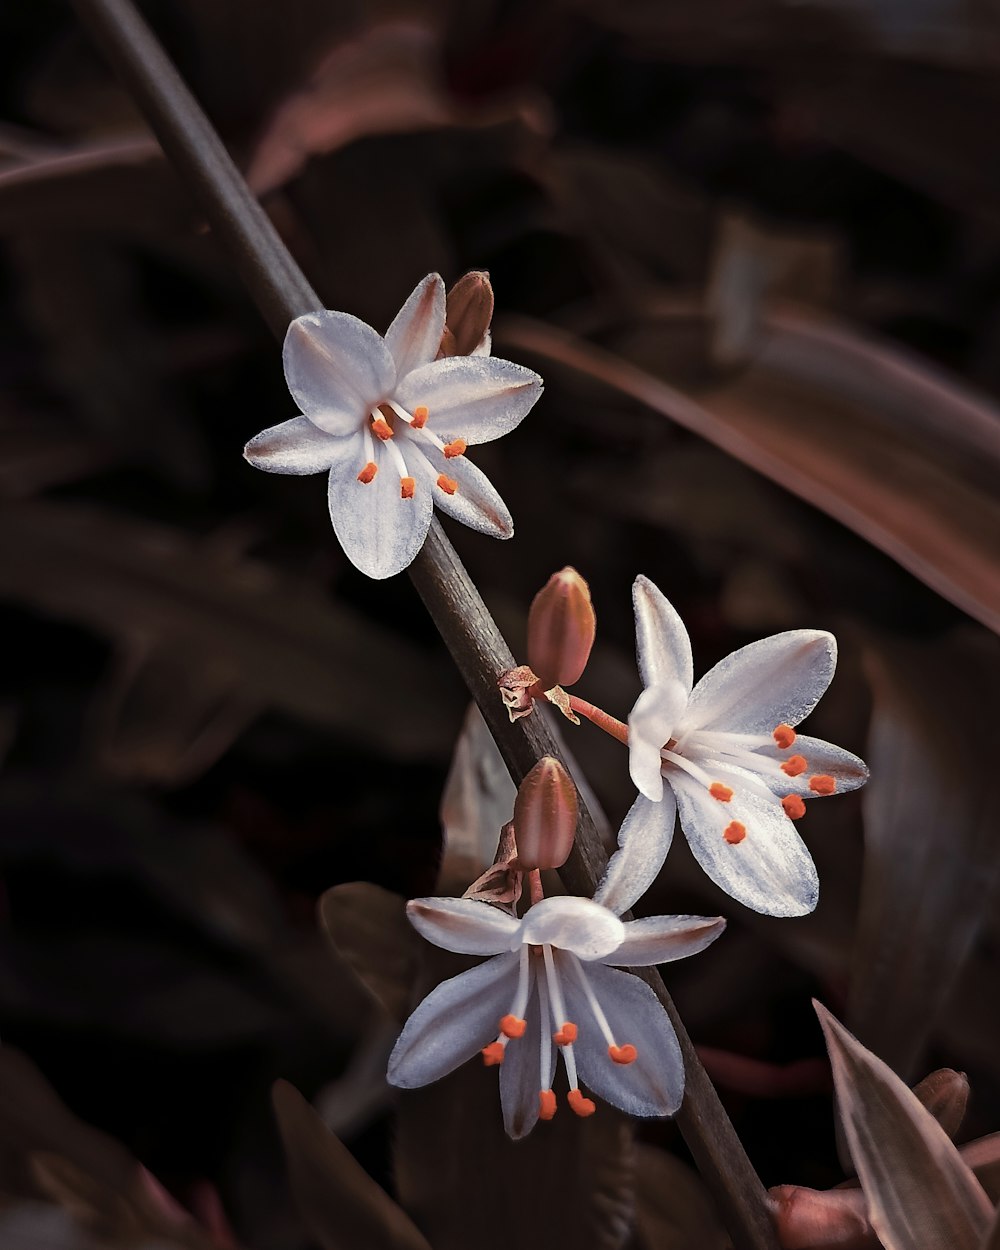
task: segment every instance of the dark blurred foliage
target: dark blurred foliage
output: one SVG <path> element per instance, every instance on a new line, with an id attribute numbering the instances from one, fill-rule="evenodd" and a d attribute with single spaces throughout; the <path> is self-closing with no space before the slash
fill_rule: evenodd
<path id="1" fill-rule="evenodd" d="M 518 433 L 476 455 L 512 508 L 518 533 L 507 545 L 457 531 L 452 538 L 517 651 L 530 598 L 556 568 L 573 563 L 591 583 L 599 621 L 597 650 L 581 690 L 619 716 L 636 696 L 629 587 L 637 571 L 653 577 L 689 622 L 699 671 L 753 637 L 802 624 L 834 629 L 841 641 L 841 671 L 809 730 L 870 756 L 873 797 L 813 806 L 804 829 L 823 881 L 819 912 L 800 922 L 762 920 L 717 895 L 676 844 L 647 910 L 725 912 L 727 938 L 667 979 L 765 1184 L 834 1185 L 839 1179 L 814 993 L 909 1079 L 942 1062 L 970 1072 L 969 1136 L 1000 1128 L 995 839 L 989 836 L 997 665 L 1000 427 L 1000 188 L 994 119 L 1000 99 L 1000 19 L 990 4 L 877 0 L 502 3 L 161 0 L 143 7 L 326 303 L 384 327 L 420 276 L 488 268 L 498 297 L 495 348 L 544 372 L 546 395 Z M 391 1104 L 380 1077 L 393 1027 L 317 930 L 316 900 L 335 884 L 369 880 L 402 897 L 433 890 L 441 848 L 437 808 L 466 699 L 408 580 L 371 584 L 348 565 L 330 532 L 322 481 L 255 474 L 239 456 L 246 438 L 292 413 L 275 345 L 149 134 L 64 5 L 36 0 L 0 12 L 0 580 L 6 643 L 0 673 L 1 1038 L 33 1060 L 85 1130 L 12 1053 L 0 1068 L 0 1174 L 10 1246 L 243 1245 L 259 1250 L 376 1243 L 382 1200 L 364 1194 L 342 1243 L 328 1233 L 321 1165 L 361 1183 L 286 1086 L 275 1095 L 301 1214 L 294 1213 L 269 1090 L 281 1076 L 312 1097 L 367 1172 L 391 1191 Z M 604 1108 L 585 1147 L 567 1122 L 555 1128 L 579 1170 L 554 1174 L 555 1207 L 595 1193 L 608 1200 L 572 1244 L 622 1245 L 633 1183 L 643 1246 L 708 1245 L 710 1217 L 672 1125 L 642 1125 L 639 1155 L 622 1154 L 625 1130 Z M 403 1100 L 395 1175 L 412 1211 L 451 1122 L 429 1091 Z M 461 1127 L 480 1211 L 509 1162 L 497 1137 L 494 1076 L 463 1072 L 489 1141 Z M 585 725 L 568 740 L 615 828 L 630 798 L 624 754 Z M 20 1202 L 56 1200 L 91 1230 L 86 1242 L 55 1208 Z M 677 1192 L 676 1233 L 657 1202 Z M 436 1130 L 422 1159 L 420 1113 Z M 434 1247 L 463 1243 L 452 1226 Z"/>

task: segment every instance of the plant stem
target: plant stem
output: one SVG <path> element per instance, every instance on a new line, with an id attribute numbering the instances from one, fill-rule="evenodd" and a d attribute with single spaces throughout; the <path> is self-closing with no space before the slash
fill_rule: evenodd
<path id="1" fill-rule="evenodd" d="M 323 306 L 247 186 L 221 140 L 130 0 L 71 0 L 75 8 L 140 107 L 180 177 L 191 189 L 220 243 L 228 250 L 246 287 L 279 341 L 293 318 Z M 412 580 L 480 709 L 517 784 L 544 755 L 562 756 L 545 720 L 537 714 L 510 723 L 496 688 L 499 675 L 514 665 L 514 657 L 436 518 L 423 548 L 409 570 Z M 658 973 L 652 968 L 636 972 L 651 986 L 667 1010 L 680 1040 L 686 1068 L 686 1095 L 677 1120 L 689 1148 L 719 1204 L 737 1250 L 778 1250 L 764 1191 L 707 1076 Z M 608 862 L 591 815 L 581 797 L 579 826 L 574 851 L 559 873 L 570 891 L 589 896 Z"/>

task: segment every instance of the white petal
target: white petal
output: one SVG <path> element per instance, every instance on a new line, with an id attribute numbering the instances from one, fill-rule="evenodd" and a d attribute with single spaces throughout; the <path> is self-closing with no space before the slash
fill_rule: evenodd
<path id="1" fill-rule="evenodd" d="M 683 725 L 685 734 L 697 729 L 768 734 L 781 723 L 796 725 L 811 712 L 829 685 L 835 670 L 837 654 L 836 639 L 825 631 L 795 630 L 775 635 L 750 644 L 727 656 L 705 675 L 693 690 Z"/>
<path id="2" fill-rule="evenodd" d="M 473 1056 L 497 1036 L 500 1018 L 508 1012 L 516 991 L 519 957 L 515 954 L 505 954 L 494 958 L 441 984 L 422 1001 L 407 1021 L 389 1059 L 387 1077 L 390 1083 L 402 1088 L 414 1088 L 436 1081 Z"/>
<path id="3" fill-rule="evenodd" d="M 674 1115 L 683 1098 L 684 1078 L 683 1060 L 677 1038 L 665 1010 L 650 988 L 635 976 L 598 964 L 586 964 L 584 973 L 605 1014 L 618 1045 L 634 1044 L 638 1058 L 630 1065 L 618 1065 L 610 1058 L 605 1040 L 592 1016 L 574 970 L 566 967 L 570 960 L 562 958 L 560 962 L 568 1016 L 579 1028 L 574 1050 L 581 1081 L 600 1097 L 631 1115 L 647 1117 Z"/>
<path id="4" fill-rule="evenodd" d="M 499 539 L 509 539 L 513 533 L 513 522 L 506 505 L 487 477 L 464 456 L 447 459 L 435 448 L 419 439 L 419 435 L 408 435 L 417 454 L 408 458 L 419 478 L 432 493 L 435 505 L 448 515 L 477 531 Z M 457 483 L 455 494 L 449 494 L 437 485 L 438 474 L 443 474 Z"/>
<path id="5" fill-rule="evenodd" d="M 365 574 L 376 579 L 385 579 L 405 569 L 412 561 L 424 542 L 433 510 L 431 491 L 419 483 L 413 496 L 407 500 L 401 497 L 399 473 L 393 457 L 379 439 L 374 440 L 375 461 L 378 471 L 373 481 L 367 484 L 359 482 L 356 476 L 367 460 L 362 437 L 360 433 L 342 441 L 347 449 L 331 469 L 329 484 L 329 508 L 334 530 L 349 560 Z"/>
<path id="6" fill-rule="evenodd" d="M 822 740 L 799 734 L 791 748 L 782 751 L 775 746 L 762 748 L 746 756 L 740 766 L 753 773 L 753 758 L 755 754 L 781 763 L 795 755 L 800 755 L 807 761 L 807 770 L 796 777 L 790 777 L 782 772 L 777 775 L 759 773 L 760 778 L 778 797 L 796 793 L 805 799 L 823 797 L 809 788 L 810 778 L 818 774 L 832 776 L 836 782 L 835 795 L 854 790 L 865 784 L 869 776 L 867 765 L 861 759 L 850 752 Z M 696 734 L 692 740 L 697 741 Z"/>
<path id="7" fill-rule="evenodd" d="M 725 929 L 726 921 L 720 917 L 711 918 L 688 916 L 659 916 L 624 922 L 625 939 L 620 948 L 599 962 L 625 967 L 647 966 L 669 962 L 698 953 L 717 939 Z"/>
<path id="8" fill-rule="evenodd" d="M 544 899 L 530 908 L 521 921 L 520 939 L 522 943 L 547 944 L 572 952 L 586 960 L 598 959 L 614 950 L 624 940 L 624 929 L 621 921 L 608 909 L 586 898 L 559 896 Z"/>
<path id="9" fill-rule="evenodd" d="M 516 918 L 484 902 L 474 900 L 436 897 L 414 899 L 407 904 L 406 911 L 411 924 L 425 938 L 439 947 L 458 953 L 492 955 L 511 950 L 513 940 L 519 932 L 520 924 Z"/>
<path id="10" fill-rule="evenodd" d="M 660 750 L 668 741 L 686 705 L 688 692 L 682 683 L 674 678 L 652 686 L 643 690 L 636 702 L 629 717 L 629 765 L 631 778 L 641 794 L 654 801 L 659 801 L 663 793 Z"/>
<path id="11" fill-rule="evenodd" d="M 387 331 L 385 337 L 385 342 L 395 362 L 397 378 L 401 378 L 414 369 L 434 360 L 439 350 L 444 329 L 446 300 L 444 283 L 438 274 L 432 273 L 422 280 L 407 299 Z"/>
<path id="12" fill-rule="evenodd" d="M 757 912 L 774 916 L 804 915 L 815 909 L 818 898 L 818 877 L 810 854 L 777 800 L 739 785 L 740 776 L 718 771 L 718 778 L 733 786 L 735 793 L 728 803 L 712 798 L 706 787 L 686 773 L 671 767 L 666 774 L 677 798 L 681 826 L 695 856 L 710 878 L 732 897 Z M 725 841 L 724 830 L 732 820 L 743 824 L 747 834 L 736 844 Z"/>
<path id="13" fill-rule="evenodd" d="M 411 413 L 416 406 L 426 406 L 429 412 L 428 427 L 445 442 L 460 437 L 470 444 L 484 443 L 507 434 L 521 422 L 542 393 L 542 379 L 532 371 L 515 363 L 492 357 L 458 356 L 439 360 L 415 370 L 400 381 L 394 398 Z"/>
<path id="14" fill-rule="evenodd" d="M 492 337 L 491 330 L 487 329 L 484 334 L 483 338 L 470 354 L 476 356 L 487 356 L 491 355 L 492 347 Z"/>
<path id="15" fill-rule="evenodd" d="M 676 801 L 671 788 L 665 788 L 661 801 L 654 802 L 641 795 L 637 797 L 621 826 L 618 836 L 618 849 L 611 857 L 604 875 L 592 899 L 618 915 L 631 908 L 659 873 L 671 843 L 676 815 Z"/>
<path id="16" fill-rule="evenodd" d="M 541 1077 L 540 1052 L 541 1036 L 540 1007 L 533 967 L 532 980 L 525 1015 L 527 1027 L 523 1036 L 510 1042 L 506 1048 L 504 1061 L 500 1069 L 500 1095 L 505 1128 L 508 1135 L 516 1140 L 525 1136 L 532 1130 L 538 1118 Z"/>
<path id="17" fill-rule="evenodd" d="M 635 614 L 638 664 L 644 687 L 675 680 L 681 682 L 686 692 L 690 692 L 693 682 L 693 661 L 689 636 L 677 612 L 657 587 L 647 577 L 639 575 L 633 585 L 633 605 Z"/>
<path id="18" fill-rule="evenodd" d="M 273 473 L 307 475 L 328 470 L 339 452 L 339 438 L 321 430 L 306 418 L 300 416 L 264 430 L 251 439 L 244 448 L 244 457 L 254 467 Z"/>
<path id="19" fill-rule="evenodd" d="M 299 316 L 289 326 L 284 340 L 283 357 L 286 382 L 293 397 L 303 413 L 322 429 L 337 435 L 347 434 L 360 427 L 372 408 L 389 396 L 395 381 L 395 366 L 383 339 L 370 326 L 347 313 L 326 310 Z"/>

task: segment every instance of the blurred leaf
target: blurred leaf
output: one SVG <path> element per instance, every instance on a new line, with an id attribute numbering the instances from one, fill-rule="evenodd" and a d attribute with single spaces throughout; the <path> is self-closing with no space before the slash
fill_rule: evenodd
<path id="1" fill-rule="evenodd" d="M 871 1222 L 886 1250 L 978 1250 L 993 1209 L 982 1187 L 940 1125 L 890 1068 L 864 1047 L 817 1002 L 816 1008 L 829 1049 L 839 1108 L 851 1152 L 868 1205 Z"/>
<path id="2" fill-rule="evenodd" d="M 332 1135 L 298 1091 L 285 1081 L 277 1081 L 273 1089 L 273 1102 L 286 1154 L 292 1190 L 304 1224 L 325 1250 L 430 1250 L 427 1242 L 399 1207 L 371 1180 L 340 1141 Z"/>
<path id="3" fill-rule="evenodd" d="M 639 1145 L 636 1152 L 636 1228 L 638 1243 L 647 1250 L 722 1250 L 728 1250 L 731 1242 L 713 1206 L 708 1192 L 695 1171 L 674 1156 L 653 1147 Z"/>
<path id="4" fill-rule="evenodd" d="M 408 1017 L 411 1006 L 418 940 L 405 916 L 405 899 L 379 886 L 364 882 L 355 882 L 332 887 L 323 894 L 319 903 L 320 918 L 335 949 L 374 998 L 394 1021 L 401 1023 Z"/>
<path id="5" fill-rule="evenodd" d="M 992 1225 L 983 1242 L 982 1250 L 1000 1250 L 1000 1209 L 996 1214 Z"/>
<path id="6" fill-rule="evenodd" d="M 36 494 L 45 488 L 77 480 L 104 469 L 115 463 L 117 455 L 111 447 L 73 428 L 68 421 L 56 419 L 45 411 L 0 411 L 0 495 L 8 499 L 22 499 Z"/>

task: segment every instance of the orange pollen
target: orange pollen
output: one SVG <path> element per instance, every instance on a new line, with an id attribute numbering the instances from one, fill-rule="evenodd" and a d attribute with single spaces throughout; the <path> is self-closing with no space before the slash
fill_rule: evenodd
<path id="1" fill-rule="evenodd" d="M 437 486 L 446 493 L 450 495 L 455 494 L 458 488 L 458 482 L 449 478 L 443 474 L 440 474 L 437 479 Z"/>
<path id="2" fill-rule="evenodd" d="M 709 794 L 715 799 L 721 802 L 727 802 L 731 801 L 734 791 L 729 787 L 720 782 L 713 782 L 709 787 Z"/>
<path id="3" fill-rule="evenodd" d="M 557 1107 L 556 1102 L 556 1096 L 553 1090 L 547 1089 L 539 1091 L 539 1119 L 546 1121 L 552 1120 L 555 1116 Z"/>
<path id="4" fill-rule="evenodd" d="M 481 1050 L 483 1061 L 485 1066 L 496 1066 L 503 1063 L 505 1049 L 502 1043 L 498 1041 L 494 1041 Z"/>
<path id="5" fill-rule="evenodd" d="M 596 1110 L 596 1104 L 590 1099 L 586 1098 L 578 1088 L 569 1090 L 567 1097 L 567 1102 L 576 1115 L 583 1117 L 587 1117 L 593 1115 Z"/>
<path id="6" fill-rule="evenodd" d="M 422 428 L 428 420 L 429 412 L 427 406 L 419 406 L 414 409 L 412 416 L 412 426 L 415 428 Z"/>
<path id="7" fill-rule="evenodd" d="M 382 416 L 373 421 L 372 428 L 373 433 L 381 440 L 386 441 L 393 437 L 393 433 L 392 429 L 388 423 Z"/>
<path id="8" fill-rule="evenodd" d="M 511 1039 L 517 1039 L 522 1037 L 526 1031 L 527 1023 L 525 1019 L 518 1018 L 512 1014 L 507 1014 L 499 1021 L 499 1029 L 502 1034 Z"/>
<path id="9" fill-rule="evenodd" d="M 834 793 L 836 789 L 836 782 L 834 777 L 824 774 L 816 774 L 810 778 L 809 783 L 810 790 L 819 795 L 828 795 Z"/>
<path id="10" fill-rule="evenodd" d="M 622 1046 L 613 1045 L 609 1046 L 608 1051 L 609 1056 L 616 1064 L 625 1065 L 633 1063 L 637 1057 L 637 1051 L 635 1046 L 631 1044 L 626 1044 Z"/>
<path id="11" fill-rule="evenodd" d="M 795 730 L 789 725 L 782 723 L 775 728 L 772 735 L 777 745 L 781 749 L 787 749 L 793 745 L 797 736 Z"/>
<path id="12" fill-rule="evenodd" d="M 802 798 L 797 795 L 791 794 L 782 798 L 781 803 L 785 813 L 791 820 L 796 820 L 800 819 L 805 815 L 806 807 Z"/>
<path id="13" fill-rule="evenodd" d="M 726 827 L 723 833 L 724 839 L 731 845 L 738 845 L 746 836 L 746 828 L 744 824 L 738 821 L 731 821 Z"/>
<path id="14" fill-rule="evenodd" d="M 368 461 L 357 476 L 357 480 L 363 484 L 370 484 L 376 475 L 378 470 L 377 466 L 374 462 Z"/>
<path id="15" fill-rule="evenodd" d="M 467 448 L 467 443 L 462 438 L 457 438 L 444 446 L 444 454 L 446 458 L 455 458 L 463 455 Z"/>
<path id="16" fill-rule="evenodd" d="M 806 759 L 802 756 L 797 754 L 792 756 L 781 765 L 782 772 L 791 777 L 798 776 L 805 772 L 808 766 Z"/>
<path id="17" fill-rule="evenodd" d="M 413 497 L 415 489 L 415 481 L 413 477 L 402 477 L 400 480 L 400 494 L 402 499 L 408 499 Z"/>
<path id="18" fill-rule="evenodd" d="M 577 1026 L 571 1022 L 565 1022 L 559 1030 L 553 1034 L 553 1039 L 556 1044 L 561 1046 L 571 1044 L 576 1041 L 578 1034 Z"/>

